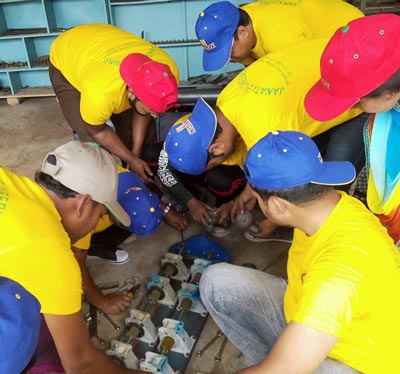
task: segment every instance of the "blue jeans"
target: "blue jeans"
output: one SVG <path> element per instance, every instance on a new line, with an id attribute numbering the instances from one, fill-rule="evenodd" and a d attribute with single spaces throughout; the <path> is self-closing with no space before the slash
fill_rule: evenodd
<path id="1" fill-rule="evenodd" d="M 354 118 L 334 127 L 323 133 L 314 137 L 313 139 L 320 150 L 324 160 L 329 161 L 350 161 L 356 167 L 357 176 L 365 164 L 365 157 L 363 133 L 363 127 L 370 114 L 364 113 Z"/>
<path id="2" fill-rule="evenodd" d="M 220 263 L 208 267 L 201 277 L 200 286 L 200 292 L 203 303 L 214 320 L 230 341 L 245 355 L 248 366 L 257 364 L 265 358 L 286 326 L 283 310 L 283 297 L 288 283 L 284 279 L 257 270 L 225 263 Z M 349 374 L 358 372 L 342 363 L 327 357 L 314 373 L 323 374 Z"/>

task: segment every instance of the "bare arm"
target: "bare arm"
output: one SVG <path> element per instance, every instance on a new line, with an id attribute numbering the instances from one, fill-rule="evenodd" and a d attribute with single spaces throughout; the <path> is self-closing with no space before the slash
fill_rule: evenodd
<path id="1" fill-rule="evenodd" d="M 146 116 L 140 115 L 133 110 L 132 111 L 132 153 L 138 157 L 140 157 L 145 139 L 146 139 L 146 135 L 149 129 L 149 127 L 153 125 L 153 119 L 150 115 Z"/>
<path id="2" fill-rule="evenodd" d="M 47 325 L 55 343 L 59 355 L 66 373 L 71 374 L 126 374 L 130 373 L 135 374 L 144 374 L 145 372 L 137 370 L 130 370 L 124 369 L 118 366 L 94 346 L 90 339 L 88 332 L 85 326 L 81 312 L 80 311 L 73 314 L 67 315 L 62 315 L 44 314 Z"/>
<path id="3" fill-rule="evenodd" d="M 128 164 L 128 168 L 136 173 L 146 182 L 149 182 L 153 180 L 148 176 L 153 176 L 150 168 L 146 162 L 142 160 L 128 149 L 119 137 L 109 126 L 105 125 L 95 125 L 97 126 L 88 125 L 87 128 L 90 134 L 95 140 L 99 144 L 110 152 L 115 155 Z"/>
<path id="4" fill-rule="evenodd" d="M 125 310 L 130 307 L 131 303 L 131 299 L 127 296 L 115 293 L 107 295 L 104 295 L 101 291 L 95 284 L 92 278 L 85 265 L 87 256 L 87 251 L 72 247 L 72 250 L 79 264 L 81 272 L 83 282 L 84 296 L 87 302 L 106 313 L 119 313 Z"/>
<path id="5" fill-rule="evenodd" d="M 269 373 L 278 374 L 301 374 L 312 373 L 320 365 L 337 342 L 337 337 L 317 330 L 296 322 L 290 322 L 277 341 L 268 356 L 259 364 L 245 369 L 239 372 L 239 374 L 265 374 Z"/>

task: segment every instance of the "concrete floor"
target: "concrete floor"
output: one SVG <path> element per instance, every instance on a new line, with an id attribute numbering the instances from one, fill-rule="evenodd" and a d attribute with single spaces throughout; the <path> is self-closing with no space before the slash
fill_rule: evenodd
<path id="1" fill-rule="evenodd" d="M 0 165 L 17 173 L 32 178 L 47 153 L 63 143 L 71 140 L 71 132 L 54 97 L 27 99 L 17 106 L 8 106 L 6 100 L 0 100 Z M 131 261 L 123 265 L 111 265 L 99 259 L 89 258 L 87 265 L 96 283 L 100 284 L 118 281 L 121 285 L 127 278 L 136 277 L 142 285 L 137 295 L 132 302 L 132 307 L 137 308 L 144 296 L 149 276 L 160 271 L 161 260 L 172 245 L 182 240 L 181 233 L 171 228 L 163 222 L 157 232 L 146 238 L 140 237 L 122 245 L 131 255 Z M 254 243 L 245 239 L 238 228 L 234 228 L 228 237 L 213 240 L 218 243 L 231 254 L 231 262 L 237 264 L 251 263 L 261 270 L 284 276 L 289 244 L 280 242 Z M 222 344 L 221 338 L 200 358 L 192 354 L 184 374 L 202 374 L 211 373 L 226 374 L 236 372 L 243 364 L 243 358 L 239 351 L 228 342 L 223 354 L 221 363 L 213 359 Z M 118 338 L 120 333 L 113 328 L 102 316 L 98 316 L 98 335 L 107 342 L 101 346 L 95 338 L 94 343 L 101 349 L 108 348 L 110 340 Z M 209 316 L 191 353 L 199 351 L 216 333 L 217 327 Z M 190 226 L 183 234 L 184 240 L 203 232 L 204 228 L 192 221 Z M 111 317 L 122 327 L 129 312 Z M 85 302 L 81 311 L 88 312 L 88 306 Z"/>

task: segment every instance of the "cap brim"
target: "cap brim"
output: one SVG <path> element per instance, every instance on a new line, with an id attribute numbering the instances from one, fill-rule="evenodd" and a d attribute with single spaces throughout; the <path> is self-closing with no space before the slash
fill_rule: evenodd
<path id="1" fill-rule="evenodd" d="M 322 122 L 331 120 L 337 117 L 352 107 L 358 102 L 360 98 L 342 98 L 330 95 L 328 90 L 324 86 L 321 81 L 318 81 L 309 91 L 305 97 L 304 104 L 307 113 L 314 119 Z"/>
<path id="2" fill-rule="evenodd" d="M 190 121 L 199 129 L 201 129 L 202 137 L 204 141 L 208 148 L 212 141 L 214 137 L 217 125 L 217 120 L 215 112 L 207 102 L 205 102 L 203 98 L 199 98 L 189 118 Z"/>
<path id="3" fill-rule="evenodd" d="M 230 44 L 228 43 L 224 46 L 215 50 L 208 51 L 204 50 L 203 53 L 203 69 L 206 71 L 213 71 L 221 69 L 229 63 L 231 53 L 234 40 L 233 36 Z"/>
<path id="4" fill-rule="evenodd" d="M 310 183 L 334 186 L 345 185 L 353 182 L 356 176 L 356 172 L 354 167 L 352 163 L 347 161 L 324 161 L 322 165 L 324 171 L 314 180 Z"/>
<path id="5" fill-rule="evenodd" d="M 105 205 L 110 212 L 120 223 L 126 227 L 130 227 L 131 222 L 130 218 L 128 214 L 117 201 L 113 203 L 109 203 L 105 204 Z"/>
<path id="6" fill-rule="evenodd" d="M 205 102 L 203 98 L 199 98 L 195 106 L 189 119 L 197 128 L 201 129 L 203 143 L 199 143 L 199 148 L 196 153 L 196 161 L 190 171 L 186 171 L 186 173 L 194 175 L 198 175 L 202 173 L 205 169 L 207 164 L 208 154 L 208 149 L 214 137 L 217 125 L 217 120 L 216 115 L 213 109 Z"/>

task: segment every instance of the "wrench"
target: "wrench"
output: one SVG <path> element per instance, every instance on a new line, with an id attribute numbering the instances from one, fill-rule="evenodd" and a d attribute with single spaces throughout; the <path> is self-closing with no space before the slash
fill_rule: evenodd
<path id="1" fill-rule="evenodd" d="M 224 335 L 222 331 L 223 330 L 218 330 L 216 335 L 207 343 L 206 344 L 202 349 L 197 352 L 196 351 L 196 356 L 199 357 L 201 357 L 204 353 L 207 349 L 208 350 L 211 345 L 220 337 Z"/>
<path id="2" fill-rule="evenodd" d="M 98 309 L 99 314 L 106 318 L 107 321 L 113 326 L 115 330 L 119 331 L 120 330 L 120 326 L 119 326 L 114 322 L 109 315 Z"/>
<path id="3" fill-rule="evenodd" d="M 214 358 L 216 361 L 220 361 L 222 360 L 222 356 L 223 352 L 228 340 L 226 336 L 224 336 L 224 338 L 220 348 L 217 354 Z"/>

